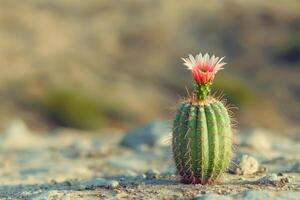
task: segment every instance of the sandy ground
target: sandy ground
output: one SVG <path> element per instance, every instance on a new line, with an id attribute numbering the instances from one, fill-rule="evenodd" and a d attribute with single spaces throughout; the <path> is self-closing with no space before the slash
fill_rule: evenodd
<path id="1" fill-rule="evenodd" d="M 238 199 L 300 199 L 300 139 L 296 133 L 294 137 L 289 137 L 260 130 L 254 134 L 237 133 L 235 151 L 237 157 L 246 154 L 252 156 L 260 163 L 260 167 L 247 175 L 242 175 L 226 173 L 221 184 L 212 186 L 190 185 L 181 184 L 175 172 L 170 147 L 165 137 L 160 138 L 163 142 L 152 147 L 142 146 L 139 150 L 119 145 L 123 135 L 110 130 L 95 134 L 67 129 L 60 129 L 52 133 L 31 133 L 21 121 L 17 121 L 1 133 L 0 137 L 0 199 L 116 199 Z"/>

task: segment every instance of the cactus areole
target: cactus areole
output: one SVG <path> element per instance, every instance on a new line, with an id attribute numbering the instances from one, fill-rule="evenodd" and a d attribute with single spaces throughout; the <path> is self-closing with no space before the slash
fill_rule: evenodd
<path id="1" fill-rule="evenodd" d="M 189 54 L 189 58 L 183 59 L 184 63 L 187 67 L 191 71 L 195 81 L 195 88 L 193 93 L 189 98 L 180 103 L 174 120 L 173 129 L 172 145 L 173 155 L 178 173 L 181 177 L 181 182 L 188 184 L 211 184 L 219 182 L 223 173 L 229 166 L 232 155 L 232 134 L 231 121 L 227 109 L 223 103 L 219 100 L 210 95 L 211 86 L 214 79 L 215 75 L 226 63 L 222 62 L 223 58 L 212 56 L 211 57 L 207 54 L 203 55 L 200 53 L 194 57 Z"/>

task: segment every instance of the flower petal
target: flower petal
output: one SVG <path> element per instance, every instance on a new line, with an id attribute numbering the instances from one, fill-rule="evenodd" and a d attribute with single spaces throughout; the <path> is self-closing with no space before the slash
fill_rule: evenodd
<path id="1" fill-rule="evenodd" d="M 219 58 L 214 55 L 210 57 L 208 53 L 204 54 L 200 53 L 195 56 L 195 57 L 190 54 L 188 58 L 183 58 L 181 59 L 185 62 L 183 63 L 190 71 L 191 69 L 194 78 L 197 83 L 201 84 L 205 84 L 209 82 L 212 82 L 216 73 L 220 70 L 224 69 L 223 67 L 226 63 L 221 61 L 226 57 Z"/>

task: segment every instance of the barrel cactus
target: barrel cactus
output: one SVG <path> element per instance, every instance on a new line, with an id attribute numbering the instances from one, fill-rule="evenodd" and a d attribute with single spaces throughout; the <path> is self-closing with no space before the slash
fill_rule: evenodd
<path id="1" fill-rule="evenodd" d="M 220 181 L 222 174 L 229 166 L 232 156 L 232 135 L 231 120 L 226 107 L 219 99 L 210 95 L 211 85 L 216 73 L 223 68 L 226 63 L 222 62 L 223 58 L 212 56 L 211 57 L 207 54 L 203 55 L 201 53 L 195 57 L 189 54 L 189 58 L 184 59 L 184 64 L 191 71 L 195 81 L 195 90 L 187 99 L 180 103 L 173 124 L 172 150 L 177 170 L 183 183 L 190 184 L 212 184 Z"/>

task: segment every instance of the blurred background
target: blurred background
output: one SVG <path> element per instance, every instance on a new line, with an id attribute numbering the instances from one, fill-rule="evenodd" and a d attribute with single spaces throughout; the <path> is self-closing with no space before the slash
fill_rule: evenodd
<path id="1" fill-rule="evenodd" d="M 282 198 L 297 196 L 300 185 L 300 0 L 294 0 L 208 0 L 57 0 L 0 0 L 0 199 L 98 199 L 102 197 L 117 197 L 131 199 L 174 199 L 196 194 L 221 193 L 227 196 L 250 190 L 259 191 L 265 189 L 269 192 L 286 191 Z M 180 98 L 188 96 L 187 91 L 193 91 L 193 78 L 180 59 L 190 54 L 195 55 L 200 52 L 214 54 L 219 57 L 225 56 L 226 67 L 216 76 L 212 91 L 223 95 L 231 105 L 239 108 L 233 110 L 238 124 L 233 143 L 234 158 L 225 179 L 225 184 L 200 190 L 199 186 L 179 185 L 171 149 L 171 124 Z M 251 193 L 250 198 L 261 199 L 262 193 Z M 273 198 L 281 196 L 274 192 Z"/>
<path id="2" fill-rule="evenodd" d="M 156 0 L 81 0 L 0 0 L 0 127 L 5 127 L 12 119 L 21 118 L 32 130 L 47 130 L 62 126 L 80 129 L 118 128 L 127 130 L 157 119 L 171 119 L 179 98 L 187 95 L 186 87 L 191 91 L 193 87 L 192 77 L 182 64 L 181 57 L 202 52 L 209 52 L 221 57 L 225 55 L 226 69 L 217 75 L 214 86 L 215 91 L 223 92 L 230 103 L 238 107 L 235 112 L 241 128 L 259 127 L 271 129 L 289 129 L 299 126 L 300 114 L 300 1 L 296 0 L 283 1 L 237 0 L 188 1 Z"/>

